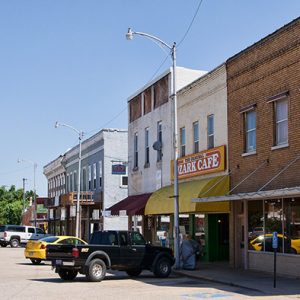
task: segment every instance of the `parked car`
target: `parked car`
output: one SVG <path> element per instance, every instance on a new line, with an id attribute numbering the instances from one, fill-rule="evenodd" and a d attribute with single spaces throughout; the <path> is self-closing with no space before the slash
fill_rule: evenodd
<path id="1" fill-rule="evenodd" d="M 9 245 L 14 248 L 20 246 L 20 244 L 26 244 L 29 239 L 32 239 L 37 240 L 46 236 L 47 236 L 44 231 L 40 228 L 35 227 L 31 226 L 15 225 L 1 225 L 0 228 L 0 243 L 1 247 L 5 247 Z"/>
<path id="2" fill-rule="evenodd" d="M 273 235 L 271 234 L 264 234 L 266 235 L 261 235 L 250 241 L 250 245 L 253 251 L 254 250 L 259 251 L 263 251 L 264 244 L 265 242 L 265 251 L 268 251 L 273 252 L 272 243 L 272 239 Z M 300 239 L 291 239 L 286 236 L 284 236 L 284 251 L 285 253 L 289 253 L 300 254 Z M 282 253 L 282 247 L 283 243 L 282 242 L 283 236 L 282 234 L 278 234 L 278 251 Z"/>
<path id="3" fill-rule="evenodd" d="M 32 240 L 28 241 L 24 252 L 25 258 L 30 259 L 33 264 L 37 265 L 41 263 L 41 261 L 47 260 L 46 259 L 46 247 L 48 244 L 57 245 L 59 244 L 64 245 L 70 245 L 74 246 L 81 245 L 86 245 L 87 243 L 83 240 L 79 238 L 71 236 L 49 236 L 36 241 Z"/>
<path id="4" fill-rule="evenodd" d="M 63 280 L 72 280 L 80 273 L 85 275 L 89 281 L 100 281 L 105 278 L 107 269 L 125 271 L 130 276 L 138 276 L 144 270 L 151 270 L 156 277 L 164 278 L 170 276 L 171 268 L 175 261 L 171 248 L 154 246 L 146 242 L 144 238 L 139 232 L 131 231 L 110 231 L 99 231 L 92 234 L 89 244 L 76 246 L 68 245 L 55 245 L 51 244 L 47 245 L 46 255 L 46 259 L 52 260 L 52 265 L 55 270 Z"/>

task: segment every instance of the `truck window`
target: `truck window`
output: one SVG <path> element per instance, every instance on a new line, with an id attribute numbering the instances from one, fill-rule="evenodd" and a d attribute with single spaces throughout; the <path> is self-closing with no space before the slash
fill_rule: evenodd
<path id="1" fill-rule="evenodd" d="M 40 228 L 36 228 L 36 233 L 39 234 L 45 234 L 45 232 Z"/>
<path id="2" fill-rule="evenodd" d="M 131 235 L 132 245 L 145 245 L 146 243 L 143 237 L 140 233 L 136 232 L 132 232 Z"/>
<path id="3" fill-rule="evenodd" d="M 35 233 L 35 232 L 34 228 L 30 228 L 29 226 L 28 231 L 30 233 Z"/>
<path id="4" fill-rule="evenodd" d="M 123 246 L 128 246 L 128 239 L 127 232 L 120 232 L 120 245 Z"/>

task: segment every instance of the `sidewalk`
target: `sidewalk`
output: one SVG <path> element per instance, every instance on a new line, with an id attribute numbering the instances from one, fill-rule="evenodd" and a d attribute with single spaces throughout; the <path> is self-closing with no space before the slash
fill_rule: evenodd
<path id="1" fill-rule="evenodd" d="M 274 283 L 272 274 L 256 271 L 231 269 L 227 263 L 200 263 L 199 268 L 193 271 L 185 270 L 173 270 L 173 273 L 179 275 L 208 281 L 228 285 L 245 288 L 265 294 L 266 296 L 285 295 L 300 295 L 300 279 L 298 279 L 287 277 L 277 276 L 276 284 L 276 288 L 272 287 Z"/>

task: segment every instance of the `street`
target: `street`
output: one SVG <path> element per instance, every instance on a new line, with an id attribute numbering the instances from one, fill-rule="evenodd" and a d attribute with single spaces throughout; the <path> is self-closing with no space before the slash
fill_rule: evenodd
<path id="1" fill-rule="evenodd" d="M 205 299 L 209 298 L 226 299 L 243 299 L 247 298 L 256 299 L 286 299 L 286 297 L 263 297 L 256 292 L 249 290 L 184 277 L 180 277 L 173 275 L 166 279 L 155 278 L 152 273 L 145 271 L 136 279 L 129 278 L 125 272 L 110 272 L 104 281 L 97 283 L 87 282 L 85 277 L 80 275 L 72 282 L 63 282 L 56 273 L 52 270 L 50 265 L 45 264 L 37 265 L 32 265 L 30 261 L 25 259 L 23 255 L 24 248 L 8 248 L 0 248 L 0 291 L 1 299 L 110 299 L 172 299 Z"/>

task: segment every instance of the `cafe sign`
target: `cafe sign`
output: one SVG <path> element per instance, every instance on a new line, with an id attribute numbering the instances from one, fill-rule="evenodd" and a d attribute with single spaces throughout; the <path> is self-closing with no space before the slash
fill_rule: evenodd
<path id="1" fill-rule="evenodd" d="M 187 178 L 195 176 L 199 176 L 205 174 L 219 172 L 225 170 L 225 145 L 204 151 L 194 154 L 179 158 L 178 160 L 178 178 L 180 179 Z M 172 160 L 171 167 L 171 178 L 174 179 L 174 165 Z"/>

